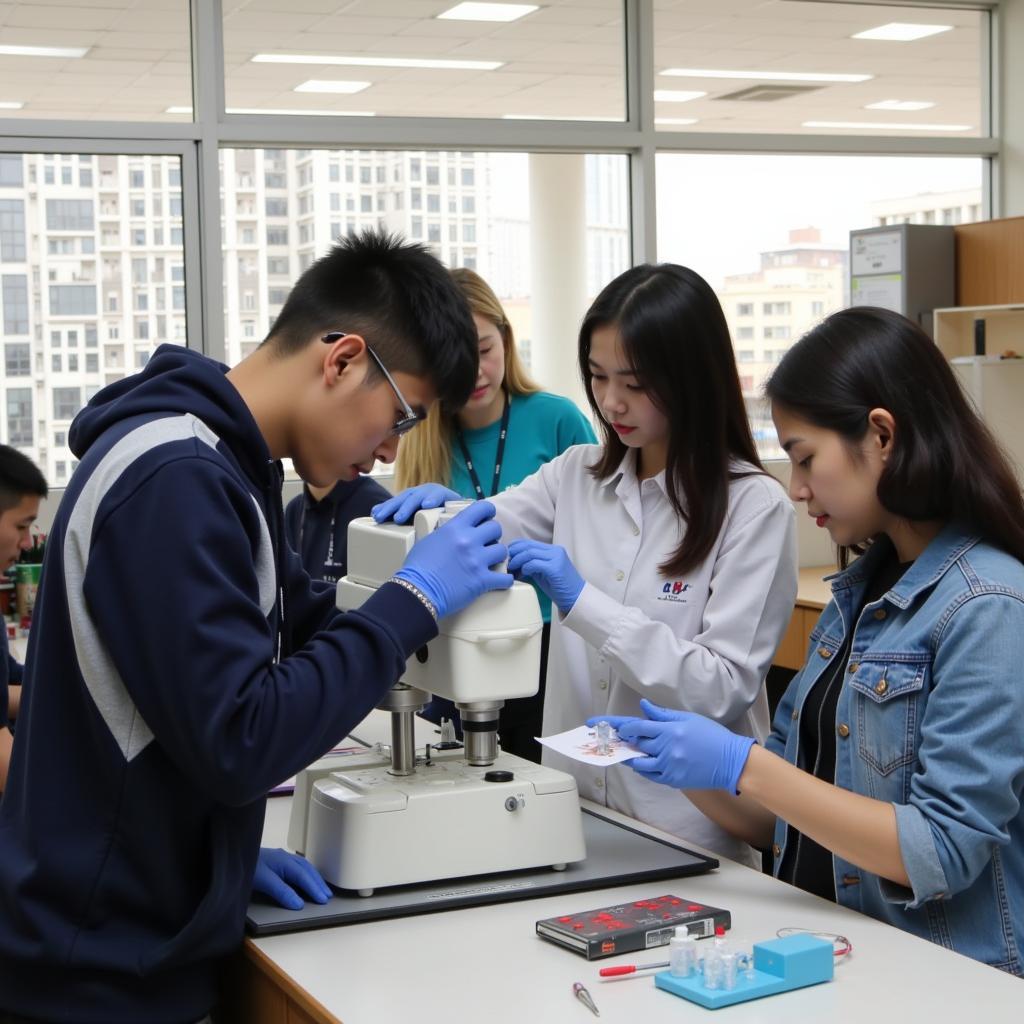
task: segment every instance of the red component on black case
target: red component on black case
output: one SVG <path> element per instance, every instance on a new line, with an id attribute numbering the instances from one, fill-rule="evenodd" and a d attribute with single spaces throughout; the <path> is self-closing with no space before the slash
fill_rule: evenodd
<path id="1" fill-rule="evenodd" d="M 615 906 L 599 908 L 574 915 L 547 918 L 536 922 L 536 932 L 543 938 L 579 953 L 589 960 L 667 945 L 677 925 L 686 925 L 691 933 L 700 938 L 714 935 L 717 928 L 731 928 L 731 916 L 729 911 L 667 895 Z"/>

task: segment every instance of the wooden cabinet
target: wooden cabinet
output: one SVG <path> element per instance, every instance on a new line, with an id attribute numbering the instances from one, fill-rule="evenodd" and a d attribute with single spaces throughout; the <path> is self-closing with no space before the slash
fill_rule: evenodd
<path id="1" fill-rule="evenodd" d="M 226 972 L 218 1021 L 224 1024 L 340 1024 L 337 1018 L 299 986 L 249 939 L 235 956 Z"/>
<path id="2" fill-rule="evenodd" d="M 775 666 L 792 670 L 799 670 L 804 662 L 810 634 L 822 610 L 831 598 L 831 587 L 824 581 L 824 577 L 835 572 L 837 567 L 825 565 L 800 569 L 796 604 L 790 623 L 773 660 Z"/>

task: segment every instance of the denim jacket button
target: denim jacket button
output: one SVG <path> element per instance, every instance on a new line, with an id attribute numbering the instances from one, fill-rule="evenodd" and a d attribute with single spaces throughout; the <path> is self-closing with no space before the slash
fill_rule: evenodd
<path id="1" fill-rule="evenodd" d="M 823 646 L 819 648 L 817 653 L 823 658 L 829 658 L 833 652 L 828 648 Z"/>
<path id="2" fill-rule="evenodd" d="M 844 739 L 850 735 L 850 729 L 848 725 L 844 723 L 840 723 L 837 728 L 837 732 L 840 737 Z"/>
<path id="3" fill-rule="evenodd" d="M 842 876 L 842 885 L 854 885 L 859 884 L 861 880 L 858 874 L 846 874 Z"/>
<path id="4" fill-rule="evenodd" d="M 799 711 L 795 708 L 794 708 L 791 714 L 791 718 L 794 722 L 798 719 L 799 715 Z"/>
<path id="5" fill-rule="evenodd" d="M 778 859 L 781 853 L 781 848 L 777 843 L 772 845 L 772 853 L 774 858 Z"/>
<path id="6" fill-rule="evenodd" d="M 883 679 L 878 682 L 874 688 L 874 692 L 880 696 L 886 693 L 888 686 L 886 681 L 887 680 Z"/>
<path id="7" fill-rule="evenodd" d="M 849 674 L 855 674 L 859 667 L 859 663 L 855 662 L 851 662 L 849 665 L 847 670 Z"/>
<path id="8" fill-rule="evenodd" d="M 879 608 L 874 611 L 873 615 L 874 619 L 881 621 L 887 617 L 887 613 L 885 609 Z"/>

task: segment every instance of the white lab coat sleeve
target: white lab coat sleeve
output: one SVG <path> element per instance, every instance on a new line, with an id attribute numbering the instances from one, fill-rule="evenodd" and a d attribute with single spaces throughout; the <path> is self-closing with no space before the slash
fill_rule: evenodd
<path id="1" fill-rule="evenodd" d="M 696 712 L 722 722 L 733 722 L 751 707 L 793 612 L 797 586 L 795 514 L 791 503 L 779 498 L 726 525 L 726 535 L 717 554 L 700 633 L 691 640 L 679 638 L 667 624 L 651 619 L 636 607 L 626 607 L 588 582 L 563 623 L 608 659 L 621 679 L 641 696 L 664 706 Z"/>
<path id="2" fill-rule="evenodd" d="M 571 453 L 571 449 L 538 469 L 515 486 L 507 489 L 489 499 L 495 506 L 497 519 L 502 528 L 502 542 L 506 544 L 519 539 L 528 539 L 548 543 L 552 541 L 557 500 L 566 458 Z"/>

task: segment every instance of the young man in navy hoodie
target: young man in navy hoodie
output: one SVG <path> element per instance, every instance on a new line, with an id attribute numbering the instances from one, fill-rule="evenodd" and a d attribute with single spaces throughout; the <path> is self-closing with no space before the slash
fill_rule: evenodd
<path id="1" fill-rule="evenodd" d="M 479 502 L 416 545 L 398 574 L 354 613 L 336 612 L 333 587 L 312 583 L 283 539 L 280 459 L 290 456 L 300 477 L 321 486 L 394 459 L 399 437 L 438 399 L 456 409 L 467 400 L 477 373 L 477 336 L 468 308 L 443 266 L 421 247 L 371 233 L 342 243 L 302 275 L 261 348 L 231 370 L 185 348 L 161 345 L 143 372 L 103 389 L 73 421 L 70 441 L 80 463 L 64 495 L 49 539 L 28 657 L 27 684 L 8 787 L 0 808 L 0 1009 L 0 1021 L 184 1024 L 203 1019 L 215 1002 L 218 961 L 238 946 L 255 873 L 267 790 L 326 752 L 373 708 L 414 651 L 436 635 L 436 618 L 456 611 L 487 590 L 510 587 L 512 577 L 489 569 L 507 556 L 491 507 Z"/>

